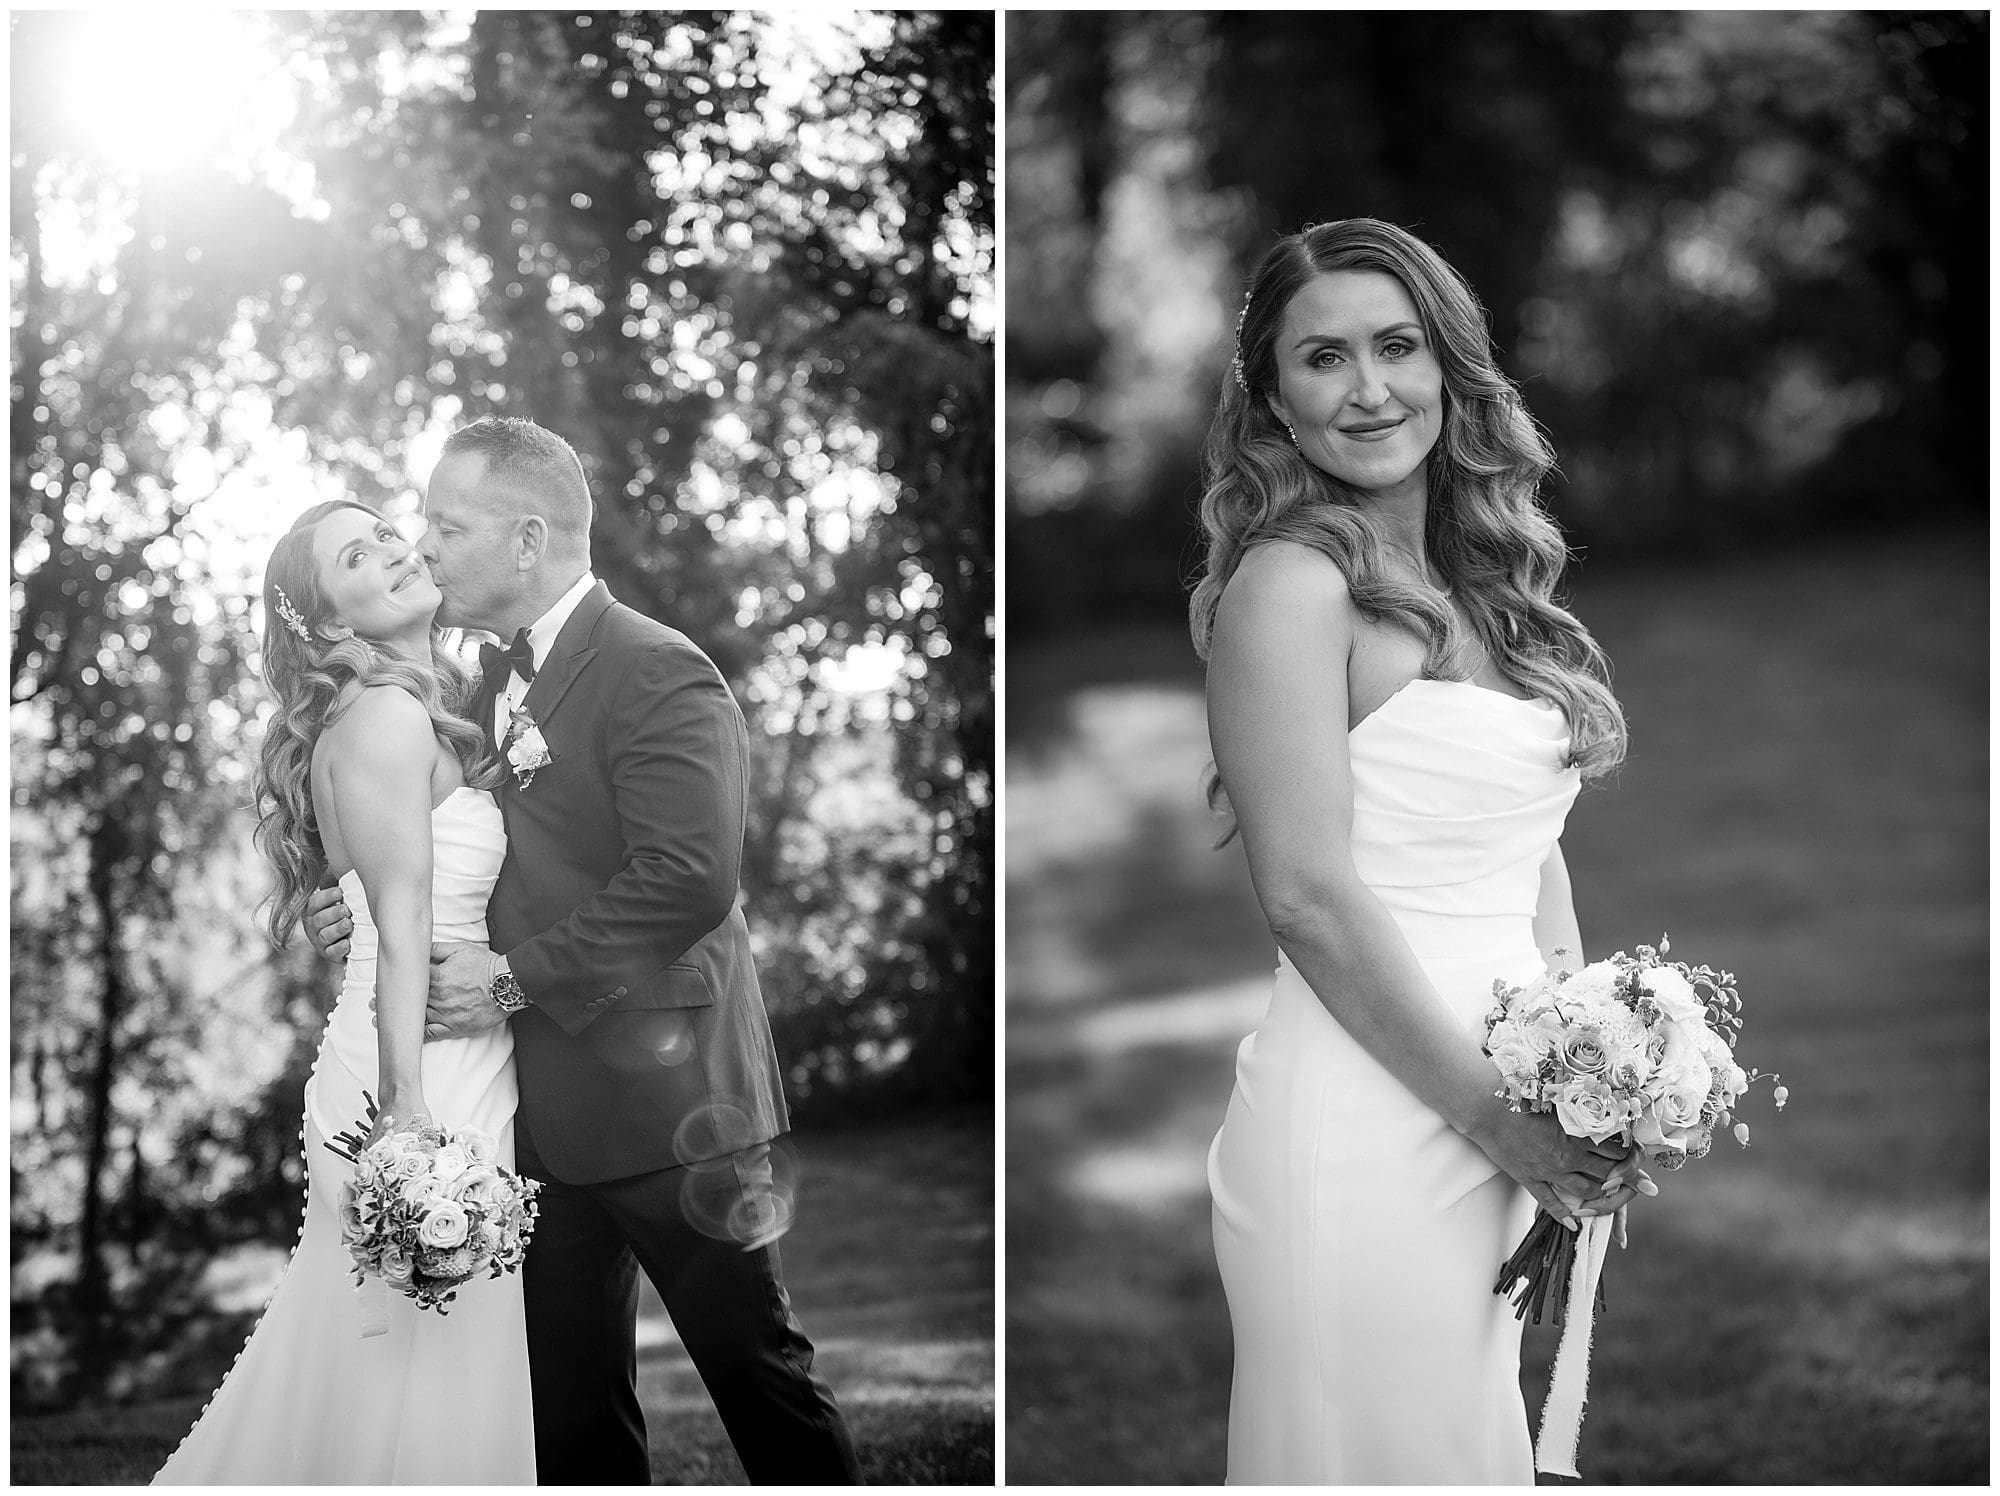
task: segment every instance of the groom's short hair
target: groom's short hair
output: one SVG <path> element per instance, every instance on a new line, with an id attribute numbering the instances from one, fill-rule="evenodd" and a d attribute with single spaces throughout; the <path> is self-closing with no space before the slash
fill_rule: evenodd
<path id="1" fill-rule="evenodd" d="M 588 546 L 594 507 L 581 458 L 564 438 L 523 417 L 486 415 L 453 432 L 445 443 L 439 460 L 460 455 L 480 455 L 486 460 L 485 472 L 533 495 L 548 512 L 543 515 L 553 527 Z"/>

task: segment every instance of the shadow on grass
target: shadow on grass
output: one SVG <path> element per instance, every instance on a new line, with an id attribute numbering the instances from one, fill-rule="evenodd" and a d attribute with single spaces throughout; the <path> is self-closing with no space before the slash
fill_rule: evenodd
<path id="1" fill-rule="evenodd" d="M 1793 1098 L 1782 1118 L 1757 1102 L 1750 1150 L 1726 1144 L 1634 1216 L 1631 1249 L 1613 1259 L 1581 1452 L 1587 1477 L 1612 1483 L 1983 1480 L 1988 1442 L 1986 577 L 1984 533 L 1909 536 L 1713 566 L 1583 576 L 1574 605 L 1612 657 L 1634 749 L 1613 783 L 1585 791 L 1564 836 L 1581 925 L 1592 955 L 1671 934 L 1677 955 L 1736 970 L 1747 1005 L 1745 1062 L 1782 1072 Z M 1273 959 L 1237 848 L 1218 853 L 1197 792 L 1207 750 L 1198 671 L 1179 628 L 1168 623 L 1009 658 L 1008 1407 L 1010 1483 L 1212 1483 L 1222 1477 L 1231 1356 L 1228 1323 L 1210 1248 L 1203 1154 L 1227 1102 L 1234 1046 L 1261 1018 Z M 1554 1337 L 1545 1326 L 1529 1331 L 1523 1385 L 1537 1418 Z"/>
<path id="2" fill-rule="evenodd" d="M 869 1483 L 990 1485 L 994 1470 L 993 1138 L 990 1118 L 971 1114 L 810 1132 L 796 1145 L 801 1160 L 798 1225 L 781 1246 L 794 1307 L 819 1350 L 817 1364 L 843 1406 Z M 149 1479 L 184 1435 L 241 1344 L 242 1334 L 215 1336 L 217 1360 L 197 1381 L 202 1393 L 12 1420 L 12 1480 L 18 1484 L 142 1484 Z M 746 1478 L 704 1390 L 649 1285 L 641 1308 L 640 1394 L 646 1412 L 657 1482 L 686 1484 L 744 1484 Z"/>

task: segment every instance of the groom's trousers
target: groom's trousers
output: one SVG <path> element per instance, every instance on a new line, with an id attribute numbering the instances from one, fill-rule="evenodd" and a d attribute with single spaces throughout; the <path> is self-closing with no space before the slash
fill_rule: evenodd
<path id="1" fill-rule="evenodd" d="M 565 1185 L 548 1174 L 517 1118 L 519 1172 L 544 1182 L 524 1274 L 539 1484 L 651 1483 L 646 1431 L 636 1388 L 635 1325 L 641 1269 L 655 1286 L 753 1484 L 847 1484 L 861 1478 L 849 1434 L 828 1385 L 813 1371 L 813 1348 L 790 1308 L 775 1243 L 746 1250 L 717 1223 L 755 1217 L 769 1202 L 769 1148 L 764 1144 L 703 1168 L 699 1180 L 680 1167 L 587 1185 Z"/>

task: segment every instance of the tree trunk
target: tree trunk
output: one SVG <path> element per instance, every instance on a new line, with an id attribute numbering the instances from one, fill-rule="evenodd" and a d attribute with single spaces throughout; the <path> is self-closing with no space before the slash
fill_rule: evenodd
<path id="1" fill-rule="evenodd" d="M 85 1320 L 86 1348 L 94 1347 L 109 1301 L 108 1274 L 104 1256 L 104 1195 L 111 1126 L 111 1094 L 118 1061 L 117 1031 L 128 1003 L 128 990 L 120 958 L 122 915 L 115 898 L 117 868 L 124 859 L 125 833 L 114 812 L 100 816 L 89 834 L 89 889 L 98 917 L 98 958 L 102 982 L 97 1038 L 88 1080 L 84 1186 L 79 1237 L 78 1301 Z"/>

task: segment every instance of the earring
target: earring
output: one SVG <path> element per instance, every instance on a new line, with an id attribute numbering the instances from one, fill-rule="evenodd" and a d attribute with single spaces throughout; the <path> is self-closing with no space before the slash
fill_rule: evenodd
<path id="1" fill-rule="evenodd" d="M 1285 423 L 1285 428 L 1292 443 L 1297 450 L 1299 445 L 1296 431 L 1290 423 Z"/>

